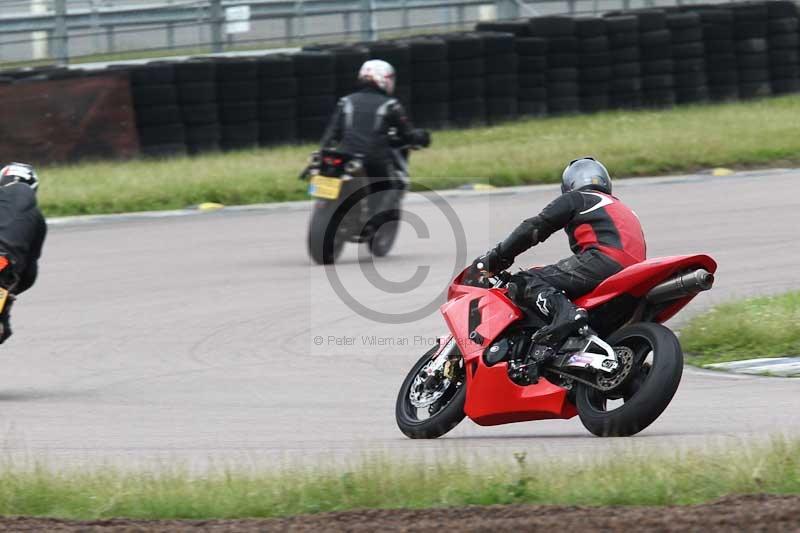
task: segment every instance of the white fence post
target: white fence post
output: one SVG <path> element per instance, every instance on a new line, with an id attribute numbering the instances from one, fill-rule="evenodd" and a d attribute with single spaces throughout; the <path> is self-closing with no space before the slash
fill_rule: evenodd
<path id="1" fill-rule="evenodd" d="M 31 32 L 32 48 L 32 58 L 35 60 L 46 59 L 49 55 L 49 34 L 45 31 L 37 31 Z M 31 0 L 30 10 L 32 14 L 46 14 L 48 10 L 46 0 Z"/>
<path id="2" fill-rule="evenodd" d="M 54 0 L 54 12 L 55 20 L 53 36 L 53 48 L 55 58 L 59 64 L 65 64 L 69 62 L 68 39 L 68 33 L 66 15 L 67 17 L 67 9 L 66 0 Z"/>
<path id="3" fill-rule="evenodd" d="M 377 38 L 375 25 L 373 0 L 361 0 L 361 29 L 362 39 L 365 41 L 373 41 Z"/>
<path id="4" fill-rule="evenodd" d="M 224 19 L 221 0 L 210 0 L 210 21 L 211 31 L 212 51 L 215 53 L 220 53 L 224 51 L 223 28 Z"/>

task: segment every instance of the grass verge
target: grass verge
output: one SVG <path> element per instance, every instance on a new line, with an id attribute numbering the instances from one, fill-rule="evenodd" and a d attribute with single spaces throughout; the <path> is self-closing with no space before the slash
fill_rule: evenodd
<path id="1" fill-rule="evenodd" d="M 620 454 L 611 459 L 555 462 L 544 459 L 529 463 L 524 455 L 516 454 L 516 464 L 477 463 L 451 459 L 433 466 L 410 462 L 366 461 L 351 469 L 324 468 L 320 470 L 247 473 L 219 469 L 197 478 L 177 469 L 156 474 L 126 473 L 108 468 L 93 471 L 69 470 L 57 472 L 41 466 L 26 470 L 6 466 L 0 469 L 0 515 L 47 516 L 78 519 L 115 517 L 162 519 L 258 518 L 366 508 L 419 508 L 447 506 L 525 503 L 583 505 L 667 505 L 700 503 L 726 495 L 755 493 L 800 494 L 800 442 L 776 438 L 769 445 L 706 453 L 680 453 L 670 456 Z"/>
<path id="2" fill-rule="evenodd" d="M 766 165 L 800 160 L 800 95 L 751 102 L 683 107 L 665 111 L 614 112 L 521 121 L 501 126 L 438 132 L 431 149 L 414 154 L 411 165 L 415 183 L 439 189 L 479 181 L 500 186 L 556 182 L 567 160 L 589 153 L 603 160 L 616 177 L 660 174 L 719 166 Z M 269 202 L 305 198 L 305 183 L 295 179 L 313 146 L 305 145 L 160 160 L 141 159 L 123 162 L 102 162 L 44 168 L 41 173 L 43 184 L 39 200 L 49 216 L 180 208 L 206 201 L 234 204 Z"/>
<path id="3" fill-rule="evenodd" d="M 699 365 L 765 357 L 800 355 L 800 292 L 791 292 L 783 295 L 755 298 L 721 305 L 704 314 L 693 319 L 681 332 L 681 344 L 688 354 L 687 361 Z"/>

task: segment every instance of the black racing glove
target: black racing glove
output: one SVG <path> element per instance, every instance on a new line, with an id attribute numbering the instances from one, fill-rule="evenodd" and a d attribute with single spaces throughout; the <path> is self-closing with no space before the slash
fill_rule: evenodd
<path id="1" fill-rule="evenodd" d="M 508 268 L 513 264 L 513 260 L 503 257 L 496 247 L 478 258 L 473 262 L 473 266 L 477 269 L 492 274 L 496 274 Z M 478 265 L 482 263 L 480 267 Z"/>
<path id="2" fill-rule="evenodd" d="M 431 137 L 430 133 L 426 130 L 422 129 L 415 129 L 413 133 L 413 143 L 414 145 L 426 148 L 431 145 Z"/>

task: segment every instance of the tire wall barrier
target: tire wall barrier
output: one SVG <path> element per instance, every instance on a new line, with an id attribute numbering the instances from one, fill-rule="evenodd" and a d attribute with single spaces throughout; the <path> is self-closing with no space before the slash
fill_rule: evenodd
<path id="1" fill-rule="evenodd" d="M 357 90 L 357 69 L 369 58 L 389 61 L 397 71 L 396 93 L 418 126 L 435 129 L 503 123 L 518 118 L 593 112 L 610 109 L 662 108 L 699 102 L 744 100 L 800 91 L 800 13 L 796 3 L 785 0 L 682 6 L 610 12 L 598 17 L 543 16 L 524 20 L 479 23 L 473 31 L 372 42 L 306 46 L 300 53 L 241 58 L 199 58 L 178 62 L 155 61 L 139 66 L 112 65 L 104 71 L 82 72 L 54 67 L 0 71 L 0 83 L 13 84 L 127 72 L 141 154 L 158 156 L 319 141 L 339 97 Z M 78 145 L 71 153 L 83 153 Z"/>

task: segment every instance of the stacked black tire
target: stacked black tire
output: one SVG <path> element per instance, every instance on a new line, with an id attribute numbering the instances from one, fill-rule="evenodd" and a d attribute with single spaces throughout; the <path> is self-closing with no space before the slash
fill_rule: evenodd
<path id="1" fill-rule="evenodd" d="M 187 151 L 191 154 L 213 151 L 220 149 L 221 133 L 217 103 L 216 72 L 216 62 L 211 60 L 190 60 L 175 64 L 175 74 L 178 93 L 178 99 L 183 123 L 185 127 Z"/>
<path id="2" fill-rule="evenodd" d="M 674 67 L 675 92 L 677 104 L 689 103 L 703 102 L 708 99 L 708 92 L 706 76 L 706 68 L 703 25 L 699 14 L 694 11 L 674 11 L 667 14 L 667 23 L 671 32 Z"/>
<path id="3" fill-rule="evenodd" d="M 554 115 L 578 112 L 580 108 L 578 68 L 578 59 L 579 41 L 575 34 L 575 19 L 569 17 L 555 16 L 531 18 L 531 34 L 545 39 L 547 43 L 547 68 L 546 72 L 547 106 L 549 114 Z"/>
<path id="4" fill-rule="evenodd" d="M 514 35 L 510 33 L 490 32 L 484 32 L 478 34 L 483 40 L 486 80 L 486 119 L 489 124 L 495 124 L 514 119 L 518 113 L 518 91 L 517 56 L 515 50 Z"/>
<path id="5" fill-rule="evenodd" d="M 447 45 L 443 40 L 435 38 L 421 38 L 408 41 L 408 45 L 411 58 L 412 98 L 410 104 L 414 111 L 413 118 L 415 125 L 425 128 L 436 129 L 444 128 L 449 124 L 450 106 L 450 71 L 447 59 Z"/>
<path id="6" fill-rule="evenodd" d="M 297 128 L 298 138 L 303 141 L 317 142 L 321 137 L 336 104 L 336 93 L 335 57 L 332 53 L 325 51 L 304 51 L 292 55 L 298 86 L 297 111 Z"/>
<path id="7" fill-rule="evenodd" d="M 604 19 L 592 17 L 576 18 L 575 32 L 579 42 L 578 46 L 579 58 L 578 64 L 579 72 L 578 80 L 579 86 L 580 110 L 584 112 L 594 112 L 609 108 L 609 93 L 611 77 L 611 62 L 606 23 Z"/>
<path id="8" fill-rule="evenodd" d="M 798 35 L 798 6 L 792 1 L 775 0 L 767 4 L 768 14 L 768 35 L 769 61 L 771 84 L 773 94 L 782 94 L 800 91 L 800 74 L 798 65 L 800 61 L 798 57 L 800 46 Z"/>
<path id="9" fill-rule="evenodd" d="M 706 7 L 697 11 L 703 25 L 707 83 L 710 99 L 716 101 L 730 101 L 738 99 L 739 91 L 739 78 L 737 58 L 733 27 L 733 14 L 728 8 L 716 7 Z"/>
<path id="10" fill-rule="evenodd" d="M 268 55 L 257 60 L 258 68 L 259 92 L 258 110 L 259 126 L 259 145 L 265 146 L 288 143 L 295 141 L 297 137 L 297 101 L 298 85 L 295 76 L 294 63 L 290 56 L 283 55 Z"/>
<path id="11" fill-rule="evenodd" d="M 676 103 L 674 74 L 675 66 L 672 55 L 672 34 L 667 24 L 667 15 L 664 11 L 656 10 L 648 10 L 637 13 L 639 32 L 639 36 L 642 76 L 642 102 L 645 107 L 669 107 Z"/>
<path id="12" fill-rule="evenodd" d="M 154 62 L 133 69 L 129 72 L 141 152 L 145 155 L 160 157 L 186 153 L 186 135 L 177 96 L 174 64 L 165 62 Z"/>
<path id="13" fill-rule="evenodd" d="M 631 109 L 641 107 L 642 103 L 641 56 L 639 40 L 639 31 L 638 18 L 634 15 L 614 15 L 605 18 L 607 28 L 611 58 L 610 107 L 616 109 Z"/>
<path id="14" fill-rule="evenodd" d="M 526 21 L 489 21 L 478 23 L 475 28 L 477 32 L 490 32 L 511 33 L 517 38 L 530 36 L 530 24 Z"/>
<path id="15" fill-rule="evenodd" d="M 450 34 L 443 36 L 447 46 L 447 53 L 450 75 L 450 125 L 458 127 L 466 127 L 483 124 L 486 120 L 484 40 L 475 34 Z"/>
<path id="16" fill-rule="evenodd" d="M 767 8 L 765 3 L 742 3 L 730 5 L 733 14 L 735 46 L 737 57 L 739 84 L 739 96 L 743 99 L 753 98 L 771 95 L 771 91 L 767 32 Z"/>
<path id="17" fill-rule="evenodd" d="M 518 104 L 519 114 L 523 116 L 542 116 L 547 114 L 547 73 L 548 69 L 547 48 L 547 40 L 543 38 L 526 36 L 516 38 L 515 48 L 518 58 L 518 79 L 519 83 Z"/>
<path id="18" fill-rule="evenodd" d="M 236 150 L 257 147 L 259 139 L 259 89 L 258 64 L 256 60 L 248 58 L 220 59 L 217 64 L 216 74 L 217 78 L 217 99 L 221 128 L 221 136 L 220 145 L 223 150 Z"/>

